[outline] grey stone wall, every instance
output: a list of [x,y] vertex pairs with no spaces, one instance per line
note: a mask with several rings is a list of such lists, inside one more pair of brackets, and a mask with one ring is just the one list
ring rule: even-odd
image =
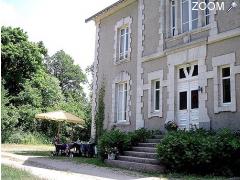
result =
[[233,9],[228,13],[227,14],[227,9],[229,8],[232,1],[228,0],[222,0],[218,2],[224,2],[225,4],[225,10],[223,11],[217,11],[216,19],[218,23],[218,29],[220,33],[223,32],[234,29],[235,28],[239,28],[240,26],[240,14],[239,1],[235,1],[238,3],[238,7]]
[[159,25],[160,25],[159,21],[159,17],[160,13],[159,12],[159,8],[160,4],[158,0],[144,0],[144,19],[143,23],[145,28],[144,29],[144,50],[143,55],[146,56],[154,53],[157,52],[157,49],[159,45]]
[[[138,5],[136,0],[135,2],[115,13],[114,14],[103,19],[100,24],[99,41],[100,45],[99,50],[99,59],[98,88],[104,80],[105,88],[105,115],[104,128],[111,129],[112,120],[111,116],[112,108],[112,84],[114,79],[121,71],[125,71],[129,73],[132,81],[132,87],[131,91],[133,92],[130,98],[131,104],[130,108],[131,114],[130,121],[130,125],[117,125],[117,127],[125,131],[129,131],[135,129],[135,112],[136,106],[135,108],[136,96],[136,74],[137,52],[137,27],[138,9],[137,7]],[[131,26],[131,40],[132,38],[131,47],[132,51],[131,52],[131,56],[130,61],[116,65],[115,66],[113,58],[114,52],[114,29],[115,25],[120,19],[129,16],[133,19]]]

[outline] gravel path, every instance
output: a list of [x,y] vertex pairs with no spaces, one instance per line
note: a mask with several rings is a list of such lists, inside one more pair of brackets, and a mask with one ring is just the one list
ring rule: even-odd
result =
[[150,177],[145,177],[138,173],[118,169],[102,167],[98,167],[93,165],[85,164],[77,164],[73,162],[60,160],[51,159],[44,157],[29,156],[17,155],[12,153],[6,152],[2,152],[1,157],[2,155],[2,163],[8,165],[14,166],[14,167],[23,169],[41,178],[45,179],[64,180],[64,179],[68,180],[72,179],[97,180],[101,179],[106,180],[114,179],[119,180],[139,179],[140,180],[154,180],[160,178]]

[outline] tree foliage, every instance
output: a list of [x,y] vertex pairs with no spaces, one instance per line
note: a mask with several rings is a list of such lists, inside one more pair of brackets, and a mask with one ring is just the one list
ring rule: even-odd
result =
[[2,74],[1,72],[2,77],[6,82],[4,86],[9,91],[10,95],[16,95],[22,90],[22,86],[26,79],[31,79],[34,74],[40,69],[41,69],[43,64],[42,62],[42,58],[46,51],[44,51],[44,47],[43,43],[39,43],[30,42],[28,39],[27,33],[22,30],[21,28],[4,27],[4,25],[1,29],[1,58]]
[[17,109],[9,102],[10,98],[8,93],[7,90],[4,89],[3,82],[4,82],[2,79],[1,90],[1,126],[2,138],[3,142],[15,129],[15,126],[18,122],[19,115]]
[[60,82],[60,86],[65,96],[69,96],[70,94],[74,94],[78,96],[78,97],[82,97],[84,95],[83,91],[83,87],[82,85],[87,82],[86,77],[79,65],[75,65],[73,60],[71,56],[67,54],[62,50],[61,50],[57,52],[52,56],[46,59],[46,65],[49,73],[55,76]]
[[5,27],[1,27],[2,39],[2,59],[1,63],[2,67],[2,77],[1,98],[2,102],[1,106],[2,114],[1,118],[2,142],[22,142],[27,143],[27,139],[30,138],[29,142],[40,142],[45,143],[56,134],[58,125],[57,123],[48,121],[38,121],[34,118],[37,113],[61,110],[71,113],[85,120],[86,124],[82,127],[78,125],[68,124],[62,123],[61,127],[63,138],[66,140],[70,138],[85,140],[89,140],[90,136],[91,115],[91,106],[83,90],[83,85],[87,82],[85,73],[81,69],[79,65],[75,65],[73,59],[63,51],[59,51],[51,57],[48,56],[47,49],[42,41],[36,43],[30,42],[26,32],[19,28]]

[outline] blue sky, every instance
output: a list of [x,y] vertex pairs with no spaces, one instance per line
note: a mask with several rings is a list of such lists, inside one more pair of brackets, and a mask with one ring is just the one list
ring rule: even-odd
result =
[[48,50],[50,55],[54,54],[57,51],[62,49],[73,57],[76,63],[80,65],[83,69],[92,64],[94,59],[95,37],[95,22],[85,23],[84,20],[109,5],[117,1],[118,0],[1,0],[0,3],[1,12],[0,10],[1,25],[17,27],[20,27],[27,32],[31,41],[43,41]]

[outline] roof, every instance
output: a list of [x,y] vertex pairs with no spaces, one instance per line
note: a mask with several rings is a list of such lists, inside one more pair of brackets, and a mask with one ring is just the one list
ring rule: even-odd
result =
[[85,18],[85,23],[86,23],[103,14],[109,11],[110,10],[111,10],[119,5],[124,2],[128,0],[118,0],[118,1],[111,5],[98,12],[90,17],[86,19]]

